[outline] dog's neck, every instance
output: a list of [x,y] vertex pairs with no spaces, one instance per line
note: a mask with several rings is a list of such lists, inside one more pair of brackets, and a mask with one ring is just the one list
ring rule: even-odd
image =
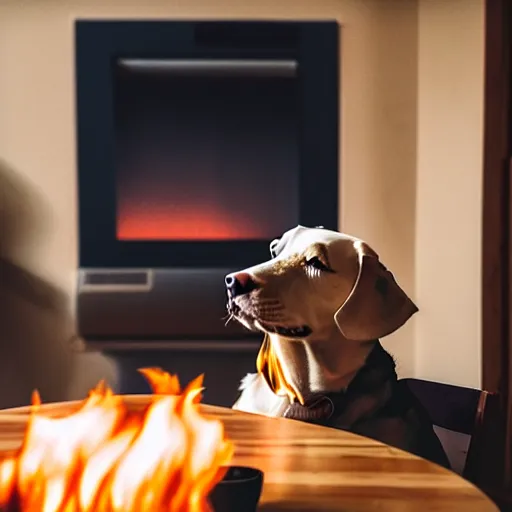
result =
[[[270,368],[272,374],[280,373],[281,379],[285,379],[285,386],[288,396],[293,399],[293,394],[300,401],[309,395],[320,392],[334,392],[344,390],[350,383],[358,371],[364,366],[366,358],[376,343],[375,341],[363,343],[344,339],[339,331],[335,326],[330,335],[320,340],[291,340],[275,334],[269,334],[260,354],[259,362],[265,357],[270,366],[279,366],[278,370]],[[282,392],[281,388],[273,391]]]

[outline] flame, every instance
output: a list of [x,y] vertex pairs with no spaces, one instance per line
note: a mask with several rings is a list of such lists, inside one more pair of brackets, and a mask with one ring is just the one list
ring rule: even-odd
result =
[[285,371],[268,334],[266,334],[258,354],[256,362],[257,371],[263,376],[272,391],[279,396],[288,396],[291,403],[297,400],[300,404],[304,405],[304,400],[303,396],[298,389],[289,383],[285,375]]
[[91,511],[118,512],[139,512],[149,510],[157,512],[206,512],[211,510],[207,497],[211,490],[223,476],[222,467],[230,464],[234,446],[225,437],[222,421],[204,418],[199,409],[203,376],[198,377],[182,391],[177,376],[170,375],[158,368],[139,369],[151,385],[154,395],[150,404],[138,411],[132,411],[127,408],[121,396],[116,395],[101,381],[76,411],[64,417],[48,418],[39,413],[39,395],[34,392],[31,411],[22,446],[14,455],[6,457],[0,462],[0,510],[55,512],[87,512]]

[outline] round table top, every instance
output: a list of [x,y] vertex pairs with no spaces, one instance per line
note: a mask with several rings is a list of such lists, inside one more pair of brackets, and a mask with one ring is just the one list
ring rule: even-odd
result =
[[[233,464],[257,467],[264,472],[264,485],[258,511],[351,511],[391,511],[396,512],[421,510],[479,512],[497,512],[498,508],[477,488],[457,475],[428,461],[370,439],[342,431],[287,419],[266,417],[203,404],[202,411],[208,416],[218,418],[224,423],[227,434],[236,446]],[[28,413],[28,407],[0,411],[0,451],[10,451],[20,446]],[[50,416],[65,414],[74,411],[80,402],[44,404],[40,411]],[[133,408],[149,402],[149,395],[126,396],[126,403]]]

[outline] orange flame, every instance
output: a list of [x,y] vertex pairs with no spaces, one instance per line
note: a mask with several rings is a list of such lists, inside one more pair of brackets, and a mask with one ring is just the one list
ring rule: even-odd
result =
[[257,358],[256,365],[258,373],[263,376],[271,390],[278,396],[287,396],[292,403],[296,400],[304,406],[304,399],[298,388],[289,383],[285,375],[285,371],[276,351],[272,345],[269,335],[267,334],[264,339],[259,351]]
[[178,378],[157,368],[147,368],[139,370],[150,383],[154,394],[152,402],[139,412],[130,411],[119,397],[101,381],[75,413],[59,418],[48,418],[39,413],[39,395],[34,392],[33,403],[22,446],[15,455],[4,458],[0,465],[0,509],[7,510],[53,512],[86,512],[93,511],[116,512],[154,511],[177,512],[206,512],[211,510],[207,497],[211,490],[223,476],[222,467],[230,463],[234,446],[225,437],[222,421],[205,418],[200,412],[198,404],[202,389],[203,375],[192,381],[182,392]]

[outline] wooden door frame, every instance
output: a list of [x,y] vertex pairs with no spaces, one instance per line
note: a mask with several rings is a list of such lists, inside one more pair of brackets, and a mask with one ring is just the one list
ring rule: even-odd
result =
[[512,238],[511,176],[512,169],[510,157],[512,153],[511,108],[512,72],[511,68],[512,48],[511,28],[512,18],[511,0],[485,0],[485,71],[484,126],[483,192],[482,275],[482,385],[487,391],[499,393],[501,400],[501,417],[503,424],[504,441],[506,446],[503,464],[504,484],[508,490],[512,483],[512,455],[511,451],[512,419],[512,363],[511,359],[512,335]]

